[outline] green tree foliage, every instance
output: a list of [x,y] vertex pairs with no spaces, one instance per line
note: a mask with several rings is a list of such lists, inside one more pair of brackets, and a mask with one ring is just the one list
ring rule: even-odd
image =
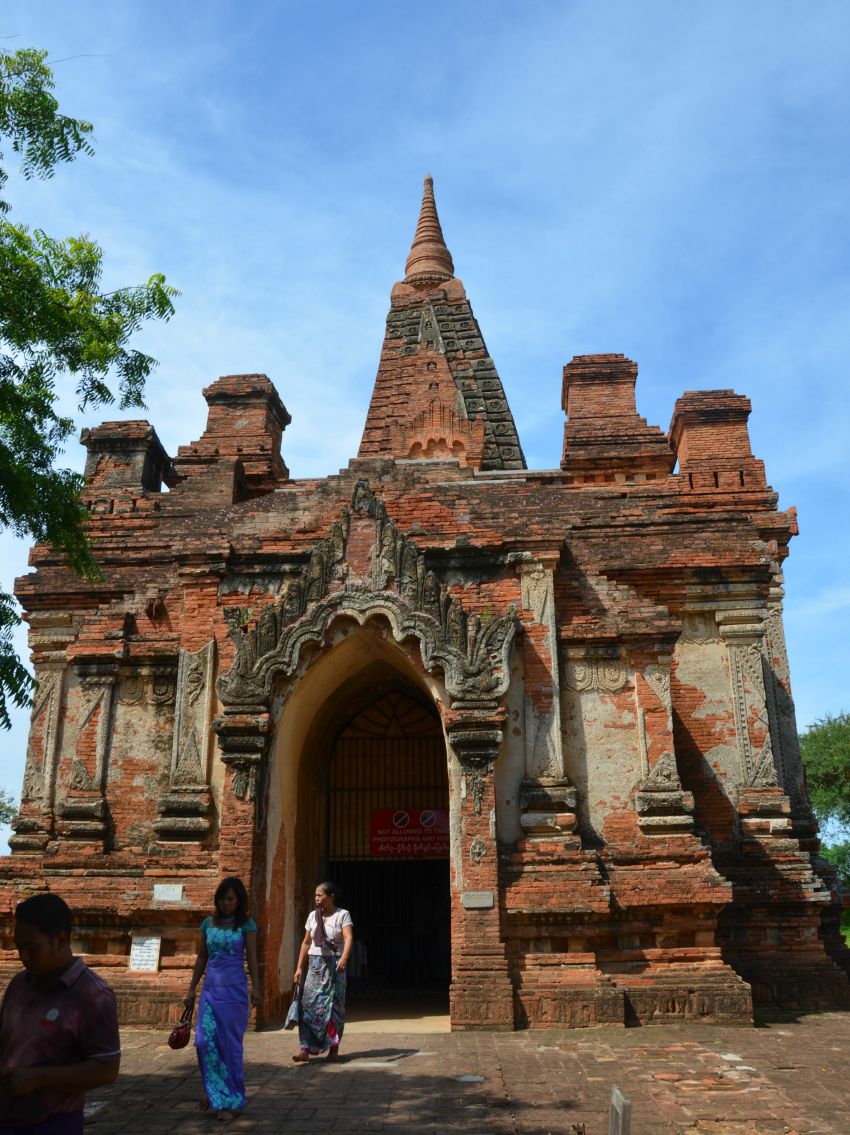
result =
[[0,590],[0,728],[9,729],[11,724],[8,711],[8,701],[20,708],[28,704],[31,685],[30,675],[15,653],[12,638],[14,631],[20,620],[15,610],[11,596]]
[[[80,411],[118,400],[121,409],[143,405],[144,384],[156,361],[129,345],[129,340],[146,320],[171,318],[175,293],[161,275],[153,275],[146,284],[107,292],[101,290],[102,249],[86,236],[57,239],[9,220],[10,204],[0,199],[0,523],[22,537],[49,544],[64,554],[71,568],[93,579],[98,573],[84,530],[86,515],[79,498],[82,478],[56,464],[76,423],[57,411],[61,385],[73,382]],[[24,177],[52,177],[58,165],[92,153],[90,123],[60,114],[44,50],[0,51],[0,143],[10,143]],[[11,647],[11,633],[18,620],[10,595],[0,592],[0,727],[9,728],[8,701],[20,706],[28,701],[31,680]],[[0,150],[0,194],[8,180]]]
[[850,842],[843,842],[828,846],[821,847],[821,856],[837,868],[838,878],[844,887],[850,889]]
[[17,813],[17,806],[12,795],[4,789],[0,788],[0,825],[8,825]]
[[827,715],[819,719],[801,735],[800,742],[810,799],[815,812],[820,822],[844,825],[850,824],[850,713],[844,712],[837,715]]

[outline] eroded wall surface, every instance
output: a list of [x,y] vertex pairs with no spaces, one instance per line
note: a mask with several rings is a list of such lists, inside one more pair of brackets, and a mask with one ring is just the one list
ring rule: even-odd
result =
[[[314,779],[352,697],[388,675],[431,702],[444,736],[451,819],[452,1017],[455,1028],[612,1024],[665,1019],[748,1019],[755,1004],[802,1007],[850,1005],[834,878],[820,859],[799,756],[782,622],[782,563],[796,529],[793,510],[782,512],[747,438],[748,399],[729,391],[688,392],[677,401],[667,433],[637,415],[635,364],[619,355],[581,356],[563,368],[564,450],[559,470],[527,470],[504,390],[447,252],[427,187],[408,275],[396,288],[360,453],[335,477],[293,481],[280,452],[289,413],[265,375],[226,375],[205,390],[210,416],[203,436],[169,457],[148,422],[110,422],[85,433],[89,530],[103,578],[80,581],[48,547],[33,551],[33,572],[18,580],[38,680],[21,802],[10,856],[0,863],[4,970],[15,968],[10,915],[19,897],[46,887],[63,893],[77,912],[77,948],[114,983],[126,1021],[174,1018],[192,961],[198,926],[222,875],[245,877],[260,930],[265,1019],[282,1014],[323,832]],[[158,973],[130,968],[132,940],[160,938]]]

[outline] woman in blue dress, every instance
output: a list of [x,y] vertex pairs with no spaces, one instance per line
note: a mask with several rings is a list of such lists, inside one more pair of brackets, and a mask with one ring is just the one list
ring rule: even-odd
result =
[[[219,884],[214,897],[214,914],[201,923],[198,952],[185,1005],[190,1011],[194,1006],[196,988],[202,976],[206,974],[197,1013],[195,1043],[205,1094],[201,1106],[215,1110],[220,1120],[229,1121],[245,1104],[243,1065],[243,1037],[248,1025],[250,1006],[261,1004],[257,957],[257,926],[247,913],[248,897],[241,879],[229,876]],[[245,966],[246,961],[251,981],[250,1005]]]

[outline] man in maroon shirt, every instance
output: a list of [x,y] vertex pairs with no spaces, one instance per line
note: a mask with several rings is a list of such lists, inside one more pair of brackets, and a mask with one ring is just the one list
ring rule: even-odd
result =
[[32,1135],[83,1135],[84,1090],[114,1083],[119,1071],[120,1047],[115,999],[110,987],[70,951],[71,913],[66,903],[54,893],[42,893],[20,903],[15,910],[15,942],[24,970],[11,979],[0,1007],[0,1135],[22,1132]]

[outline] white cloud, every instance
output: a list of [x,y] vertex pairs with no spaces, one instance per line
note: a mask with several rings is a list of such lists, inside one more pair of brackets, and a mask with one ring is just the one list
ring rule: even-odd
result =
[[[107,286],[136,282],[161,269],[183,291],[173,323],[146,329],[139,342],[162,362],[149,387],[147,413],[170,452],[200,436],[207,413],[200,390],[221,373],[261,370],[273,377],[294,419],[284,438],[284,456],[297,477],[336,472],[355,452],[376,368],[390,284],[401,275],[416,216],[421,175],[433,172],[446,236],[510,398],[527,456],[536,467],[558,465],[561,445],[560,368],[576,352],[621,350],[639,362],[638,405],[650,422],[667,427],[676,397],[685,389],[731,386],[752,398],[751,436],[775,488],[801,511],[802,535],[792,548],[787,597],[795,690],[812,716],[835,709],[835,683],[819,680],[832,650],[825,605],[845,593],[840,567],[849,557],[847,470],[850,271],[846,186],[850,180],[850,11],[844,3],[788,4],[779,19],[773,3],[545,2],[432,3],[427,11],[382,0],[369,5],[217,2],[183,5],[152,0],[142,6],[20,0],[6,5],[4,27],[20,37],[6,45],[45,45],[54,57],[96,54],[57,65],[58,94],[70,111],[94,120],[97,155],[60,170],[52,182],[9,185],[16,215],[55,234],[88,230],[105,247]],[[24,569],[25,553],[2,542],[4,580]],[[7,747],[21,759],[24,743],[18,729]],[[83,451],[71,445],[68,461],[79,468]]]
[[827,588],[809,597],[795,603],[788,615],[788,621],[797,624],[804,624],[810,620],[828,620],[831,624],[836,616],[843,615],[850,619],[850,583]]

